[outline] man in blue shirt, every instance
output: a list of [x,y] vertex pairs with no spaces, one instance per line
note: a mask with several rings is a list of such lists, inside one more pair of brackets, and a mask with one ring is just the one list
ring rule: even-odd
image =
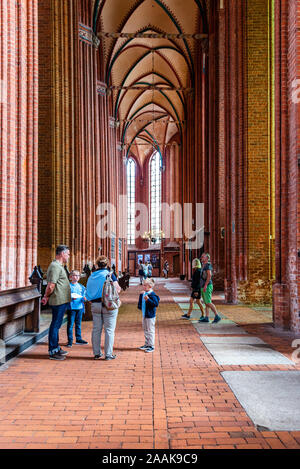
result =
[[78,282],[80,278],[80,272],[76,270],[72,270],[69,277],[70,278],[71,300],[71,310],[68,315],[67,332],[68,338],[68,342],[67,346],[72,348],[73,340],[73,327],[75,322],[75,327],[76,345],[85,345],[89,343],[81,338],[81,327],[82,317],[84,313],[84,308],[85,294],[86,290],[84,286]]

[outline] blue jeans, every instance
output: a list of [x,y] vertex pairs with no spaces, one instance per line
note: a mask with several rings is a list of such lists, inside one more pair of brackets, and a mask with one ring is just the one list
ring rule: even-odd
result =
[[81,334],[81,323],[84,310],[83,308],[79,310],[72,310],[68,312],[67,334],[68,336],[68,344],[72,345],[73,341],[73,332],[74,322],[75,324],[75,333],[76,341],[77,341],[82,339]]
[[49,330],[49,355],[52,355],[56,353],[61,349],[58,343],[59,339],[59,330],[62,324],[65,312],[70,305],[70,303],[66,303],[64,304],[55,306],[53,305],[51,306],[52,312],[52,319]]

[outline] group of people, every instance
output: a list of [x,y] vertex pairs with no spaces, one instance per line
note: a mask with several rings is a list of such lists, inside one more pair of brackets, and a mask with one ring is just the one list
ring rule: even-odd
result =
[[214,304],[212,302],[213,283],[212,279],[213,275],[213,269],[210,260],[210,255],[207,253],[203,253],[199,259],[194,259],[192,264],[193,270],[191,287],[192,291],[190,300],[190,304],[188,312],[182,315],[182,319],[190,319],[195,301],[201,311],[201,316],[199,320],[200,323],[209,323],[209,310],[213,311],[214,317],[212,323],[218,323],[221,319]]
[[[84,311],[84,303],[89,300],[93,318],[92,341],[93,354],[96,361],[103,356],[101,349],[101,335],[104,328],[105,333],[104,360],[111,360],[117,358],[113,351],[115,330],[120,302],[116,308],[108,310],[102,297],[104,283],[109,277],[118,295],[121,290],[115,273],[110,271],[108,259],[104,256],[99,256],[95,264],[95,268],[89,277],[85,288],[79,281],[81,276],[79,271],[73,269],[68,276],[65,266],[70,256],[69,246],[59,245],[56,249],[56,256],[49,266],[47,272],[47,285],[44,296],[41,301],[43,305],[49,304],[52,311],[52,319],[49,330],[48,343],[49,359],[63,361],[68,353],[59,346],[59,332],[65,313],[68,312],[67,334],[68,340],[67,347],[73,347],[73,329],[75,324],[76,345],[85,345],[89,344],[81,337],[81,324]],[[155,280],[148,276],[143,279],[144,292],[139,295],[138,308],[142,310],[145,344],[139,348],[148,353],[154,351],[156,309],[159,303],[160,299],[153,291]]]
[[[143,280],[147,278],[151,278],[152,276],[153,267],[151,263],[151,262],[146,261],[144,264],[141,260],[139,263],[138,273],[140,278],[140,282],[141,286],[143,284]],[[167,279],[169,270],[169,265],[168,261],[165,261],[163,265],[163,270],[164,278]]]
[[[103,356],[101,349],[101,335],[104,328],[105,333],[104,360],[111,360],[117,358],[113,351],[115,330],[120,303],[109,310],[102,297],[104,283],[109,278],[117,294],[121,291],[116,275],[109,269],[109,262],[106,256],[101,256],[96,260],[95,267],[88,279],[86,287],[79,283],[81,275],[78,270],[72,270],[68,276],[65,266],[70,256],[69,246],[59,245],[56,249],[56,258],[51,263],[47,272],[47,286],[42,301],[43,305],[49,304],[52,310],[52,319],[49,330],[49,358],[55,360],[64,360],[68,352],[62,349],[59,344],[59,330],[63,322],[64,315],[68,311],[67,334],[68,340],[67,347],[73,347],[73,329],[75,324],[76,345],[85,345],[89,343],[81,337],[81,324],[86,301],[90,302],[93,319],[92,344],[94,359],[98,360]],[[182,315],[182,319],[190,319],[195,301],[200,308],[202,314],[198,322],[209,323],[209,309],[214,313],[213,323],[218,323],[221,319],[212,300],[213,285],[212,280],[212,267],[209,254],[203,253],[200,259],[193,260],[192,290],[189,309],[187,313]],[[161,299],[154,291],[155,282],[152,276],[152,265],[146,262],[147,274],[143,267],[142,281],[144,292],[139,295],[138,307],[142,312],[142,323],[146,342],[139,348],[147,353],[155,351],[155,330],[156,310]]]
[[153,267],[151,263],[151,262],[146,261],[144,264],[141,260],[139,264],[139,269],[138,271],[140,279],[140,284],[142,285],[144,280],[147,278],[151,278],[152,276]]

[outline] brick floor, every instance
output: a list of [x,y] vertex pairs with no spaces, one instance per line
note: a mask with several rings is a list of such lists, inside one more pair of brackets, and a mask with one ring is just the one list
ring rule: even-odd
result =
[[[300,449],[300,432],[284,432],[258,431],[220,374],[224,370],[266,370],[290,369],[290,366],[219,366],[202,343],[197,332],[190,322],[181,320],[181,310],[173,301],[173,295],[158,283],[157,291],[161,298],[156,329],[156,348],[154,354],[147,354],[137,348],[144,343],[140,312],[136,308],[137,298],[141,287],[132,287],[122,294],[123,304],[119,313],[114,349],[117,356],[115,361],[93,360],[91,343],[87,346],[73,346],[64,362],[57,362],[47,359],[47,339],[26,351],[0,368],[0,448],[55,449],[63,448],[176,449],[227,448],[248,449],[281,448]],[[291,346],[293,336],[288,333],[278,332],[262,319],[255,324],[242,314],[243,325],[250,334],[260,337],[289,358],[294,350]],[[92,323],[87,321],[83,323],[83,337],[90,341]],[[66,343],[66,326],[61,329],[60,337],[62,346]],[[300,370],[300,363],[292,369]]]

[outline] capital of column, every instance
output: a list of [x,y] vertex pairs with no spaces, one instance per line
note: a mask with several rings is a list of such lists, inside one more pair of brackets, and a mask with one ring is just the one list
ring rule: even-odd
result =
[[107,85],[104,83],[100,81],[97,81],[96,90],[97,88],[97,94],[101,96],[105,96],[107,93]]
[[99,47],[100,43],[100,39],[95,35],[93,30],[89,27],[81,23],[79,23],[79,38],[80,40],[89,44],[93,46],[97,49]]

